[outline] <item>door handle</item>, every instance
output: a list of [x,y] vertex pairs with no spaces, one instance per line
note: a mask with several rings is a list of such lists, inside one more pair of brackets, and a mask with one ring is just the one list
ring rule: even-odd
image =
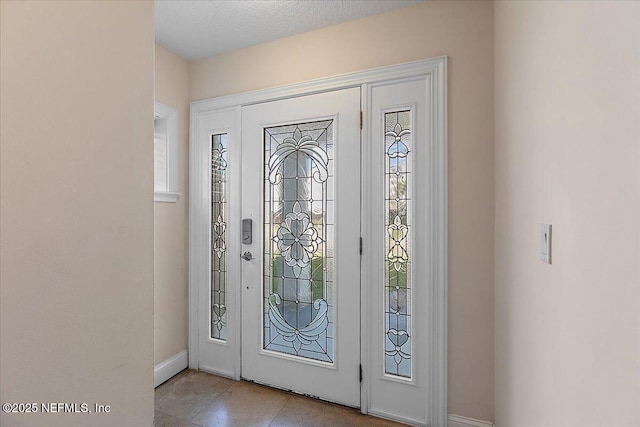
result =
[[245,260],[245,261],[249,261],[255,259],[252,255],[251,252],[247,251],[245,253],[241,255],[241,258]]

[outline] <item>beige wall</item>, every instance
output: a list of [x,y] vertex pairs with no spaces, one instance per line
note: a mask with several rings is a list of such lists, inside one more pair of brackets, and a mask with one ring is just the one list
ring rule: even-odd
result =
[[154,359],[157,364],[187,349],[188,325],[188,168],[188,129],[189,125],[188,72],[188,62],[162,47],[156,44],[155,53],[155,100],[163,104],[175,108],[178,112],[179,177],[178,186],[179,198],[176,203],[155,202],[154,207],[155,270],[154,301]]
[[449,340],[449,412],[486,420],[493,420],[493,208],[494,196],[493,161],[493,6],[492,2],[472,1],[438,2],[434,1],[224,54],[190,63],[190,99],[195,100],[313,79],[343,73],[442,55],[449,55],[448,117],[449,121]]
[[[640,426],[640,128],[640,2],[514,2],[508,1],[495,4],[496,206],[496,360],[496,421],[498,426]],[[553,224],[553,265],[539,261],[539,226],[544,222]]]
[[0,392],[2,402],[82,402],[112,405],[110,414],[0,414],[1,426],[150,426],[153,418],[153,122],[153,81],[154,12],[152,2],[1,2],[1,166],[0,325]]

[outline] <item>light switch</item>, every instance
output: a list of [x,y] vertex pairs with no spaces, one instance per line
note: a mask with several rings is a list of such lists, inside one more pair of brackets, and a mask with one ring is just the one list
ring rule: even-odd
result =
[[540,259],[546,263],[551,264],[551,236],[552,228],[551,224],[541,224],[541,248]]

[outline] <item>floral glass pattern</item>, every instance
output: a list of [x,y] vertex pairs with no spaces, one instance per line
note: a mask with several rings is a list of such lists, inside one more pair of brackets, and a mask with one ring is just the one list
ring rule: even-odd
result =
[[412,147],[411,110],[404,110],[384,113],[385,134],[384,138],[385,158],[384,193],[385,213],[385,274],[384,278],[385,344],[385,374],[409,379],[412,377],[411,326],[411,235],[410,231],[411,223],[411,160],[410,155]]
[[333,333],[334,327],[332,319],[333,261],[333,119],[284,125],[264,129],[264,190],[265,196],[264,219],[264,235],[263,339],[263,349],[330,363],[334,362]]
[[226,232],[227,172],[227,154],[228,134],[223,134],[212,135],[211,146],[211,254],[210,319],[211,323],[210,334],[211,338],[226,341],[227,336],[226,295],[226,242],[227,236]]

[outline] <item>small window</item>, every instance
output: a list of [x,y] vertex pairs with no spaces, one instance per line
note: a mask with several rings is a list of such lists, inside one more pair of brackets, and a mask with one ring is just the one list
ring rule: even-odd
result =
[[385,358],[385,374],[412,380],[412,335],[412,301],[413,279],[411,274],[413,261],[412,240],[412,230],[413,203],[411,195],[413,184],[412,170],[413,156],[412,110],[406,110],[394,110],[384,113],[384,125],[385,133],[382,147],[385,151],[384,193],[385,229],[381,231],[385,240],[384,296],[385,342],[384,350]]
[[228,160],[227,152],[228,144],[228,133],[211,135],[211,272],[210,303],[211,307],[210,330],[210,338],[223,341],[227,341],[227,291],[226,287],[228,266],[226,261],[227,251],[227,207],[228,193],[227,178],[228,172],[227,168]]
[[175,109],[156,102],[155,107],[154,132],[154,200],[157,202],[176,202],[179,195],[177,191],[178,187],[178,169],[177,130],[177,112]]

